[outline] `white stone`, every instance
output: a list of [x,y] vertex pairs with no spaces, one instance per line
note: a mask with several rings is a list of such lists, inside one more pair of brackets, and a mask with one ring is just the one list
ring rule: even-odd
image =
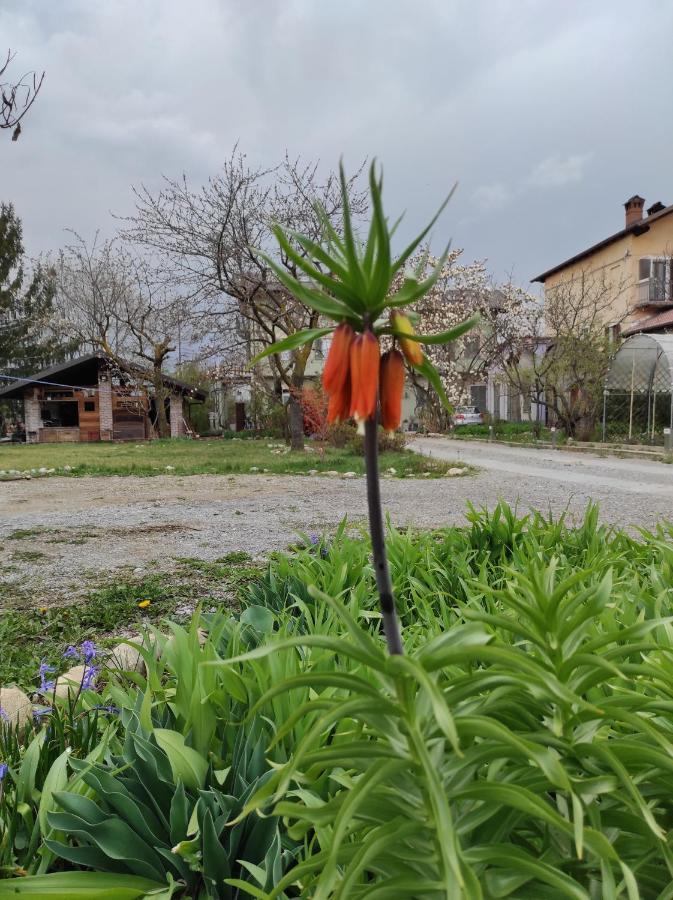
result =
[[259,467],[255,466],[251,466],[249,470],[251,472],[257,472],[259,471]]
[[145,673],[145,663],[139,648],[141,644],[139,640],[133,640],[128,643],[121,643],[114,647],[107,662],[107,667],[111,669],[116,669],[129,672],[134,672]]
[[386,470],[387,474],[393,475],[395,475],[397,474],[397,470],[393,467],[390,467]]
[[63,466],[63,471],[66,472],[70,472],[72,471],[72,467],[70,465],[67,465]]
[[452,467],[448,469],[447,475],[452,476],[456,476],[464,474],[465,470],[464,468]]
[[306,473],[310,476],[314,476],[318,474],[318,470],[316,469],[311,469]]
[[175,467],[170,465],[166,465],[165,468],[166,471],[175,471]]
[[348,479],[352,479],[357,477],[357,473],[352,471],[348,471],[348,472],[343,473],[343,478]]
[[20,689],[14,685],[9,685],[0,688],[0,708],[4,715],[3,717],[7,723],[14,725],[21,728],[30,723],[32,716],[32,705],[28,696]]
[[[75,695],[80,689],[85,673],[86,667],[81,664],[71,668],[58,678],[56,682],[54,691],[57,697],[67,698],[69,694]],[[50,690],[45,696],[52,695]]]
[[39,473],[39,474],[43,475],[47,474],[48,471],[46,467],[40,467],[38,471]]

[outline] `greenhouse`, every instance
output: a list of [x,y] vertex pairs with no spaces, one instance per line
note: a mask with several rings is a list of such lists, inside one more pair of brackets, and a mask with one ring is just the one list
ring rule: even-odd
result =
[[604,394],[602,431],[603,441],[626,440],[641,443],[664,443],[664,429],[673,428],[673,334],[646,334],[640,333],[627,338],[613,358],[606,380]]

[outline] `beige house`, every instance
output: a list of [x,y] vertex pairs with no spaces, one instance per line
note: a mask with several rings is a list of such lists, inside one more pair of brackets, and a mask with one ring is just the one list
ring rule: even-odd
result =
[[673,327],[673,205],[665,206],[658,201],[645,210],[645,200],[636,194],[625,202],[625,221],[622,229],[542,273],[532,281],[543,283],[546,297],[559,288],[582,291],[588,280],[598,281],[607,288],[611,300],[603,311],[604,325],[616,337],[643,331],[663,331]]

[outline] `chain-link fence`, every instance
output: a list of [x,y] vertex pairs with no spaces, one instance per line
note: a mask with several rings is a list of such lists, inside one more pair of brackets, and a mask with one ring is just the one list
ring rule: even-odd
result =
[[673,428],[673,335],[657,334],[638,334],[627,339],[614,356],[606,380],[603,401],[602,434],[603,441],[648,444],[664,444],[664,429]]

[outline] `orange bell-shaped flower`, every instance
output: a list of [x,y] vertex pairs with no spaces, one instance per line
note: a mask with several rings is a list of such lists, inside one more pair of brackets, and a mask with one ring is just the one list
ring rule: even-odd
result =
[[402,414],[402,404],[404,389],[405,368],[402,354],[398,350],[394,349],[385,353],[381,359],[380,374],[380,390],[381,422],[385,431],[394,431],[400,426]]
[[330,395],[342,391],[348,376],[350,360],[350,348],[355,335],[351,326],[344,322],[335,329],[325,364],[322,378],[325,391]]
[[347,366],[347,377],[343,386],[329,395],[327,415],[327,424],[337,423],[348,419],[350,415],[351,393],[351,386],[349,374],[349,369]]
[[[399,342],[406,359],[411,365],[419,365],[423,362],[424,356],[421,348],[420,343],[402,337],[398,337]],[[404,314],[398,311],[392,311],[390,318],[392,326],[397,332],[404,334],[414,334],[415,332],[412,324],[409,318]]]
[[351,390],[351,400],[350,413],[359,423],[371,418],[375,414],[379,379],[380,356],[379,341],[371,331],[367,331],[355,337],[351,346],[350,360]]

